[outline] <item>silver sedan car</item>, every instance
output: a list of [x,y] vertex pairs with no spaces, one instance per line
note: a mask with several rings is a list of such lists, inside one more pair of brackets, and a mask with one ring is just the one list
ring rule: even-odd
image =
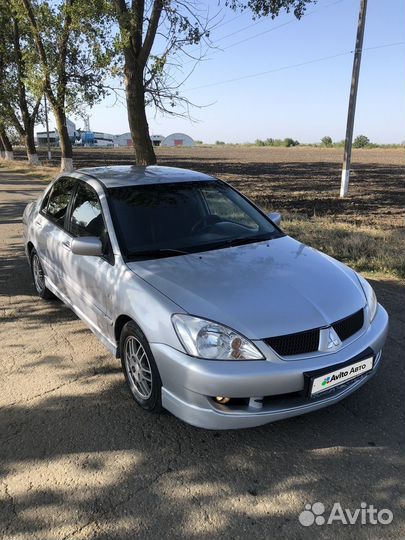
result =
[[121,362],[129,390],[139,406],[153,413],[165,408],[181,419],[196,426],[213,429],[246,428],[310,412],[335,403],[358,389],[373,376],[379,365],[388,327],[388,316],[365,279],[343,264],[291,238],[280,229],[280,215],[275,213],[268,216],[235,189],[217,178],[183,169],[154,166],[146,167],[121,166],[83,169],[56,177],[37,202],[29,203],[24,213],[24,241],[37,293],[43,298],[58,297],[74,311]]

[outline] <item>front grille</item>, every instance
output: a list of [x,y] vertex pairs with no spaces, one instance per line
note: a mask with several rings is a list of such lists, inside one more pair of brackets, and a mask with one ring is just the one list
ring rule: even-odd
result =
[[[281,336],[271,337],[264,340],[275,352],[281,356],[289,356],[314,352],[318,351],[320,332],[320,328]],[[331,325],[335,330],[341,341],[348,339],[363,327],[364,321],[364,315],[363,308],[355,313],[334,323]]]
[[308,353],[318,350],[320,329],[315,329],[298,333],[269,338],[265,340],[280,356],[285,356]]
[[334,329],[338,335],[341,341],[343,341],[347,339],[353,335],[363,327],[364,321],[364,313],[363,309],[362,309],[350,316],[342,319],[336,322],[332,325]]

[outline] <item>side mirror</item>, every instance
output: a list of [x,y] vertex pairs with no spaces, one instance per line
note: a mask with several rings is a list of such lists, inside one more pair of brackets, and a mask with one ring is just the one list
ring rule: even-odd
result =
[[281,214],[277,212],[272,212],[268,214],[269,219],[275,224],[275,225],[280,226],[282,218]]
[[98,237],[88,237],[80,237],[73,239],[70,246],[71,252],[78,255],[87,256],[102,256],[102,243]]

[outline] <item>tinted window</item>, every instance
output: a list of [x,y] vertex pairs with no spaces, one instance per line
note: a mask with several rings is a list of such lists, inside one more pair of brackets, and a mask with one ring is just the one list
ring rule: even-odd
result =
[[48,192],[44,198],[41,205],[41,212],[46,213],[47,206],[49,201],[49,199],[52,189],[48,191]]
[[169,256],[175,254],[173,250],[179,251],[194,252],[229,246],[234,242],[245,243],[269,239],[282,234],[253,206],[230,187],[220,182],[188,182],[172,184],[162,184],[113,188],[109,190],[109,199],[115,226],[123,253],[129,257]]
[[46,214],[54,221],[63,227],[63,225],[72,192],[75,182],[75,180],[67,178],[63,178],[55,182],[51,192],[46,210]]
[[99,198],[96,193],[91,187],[80,182],[73,203],[71,213],[70,224],[69,228],[71,233],[75,236],[90,236],[101,237],[105,229]]

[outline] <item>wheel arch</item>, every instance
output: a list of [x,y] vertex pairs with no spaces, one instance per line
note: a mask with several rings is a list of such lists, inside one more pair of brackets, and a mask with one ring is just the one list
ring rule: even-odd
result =
[[32,242],[30,240],[27,244],[27,252],[30,258],[32,252],[34,248],[34,246]]
[[123,328],[127,322],[131,321],[137,324],[134,320],[133,318],[126,314],[122,314],[120,315],[119,315],[115,322],[114,327],[114,333],[116,344],[116,357],[119,358],[121,357],[120,346],[120,339],[121,333]]

